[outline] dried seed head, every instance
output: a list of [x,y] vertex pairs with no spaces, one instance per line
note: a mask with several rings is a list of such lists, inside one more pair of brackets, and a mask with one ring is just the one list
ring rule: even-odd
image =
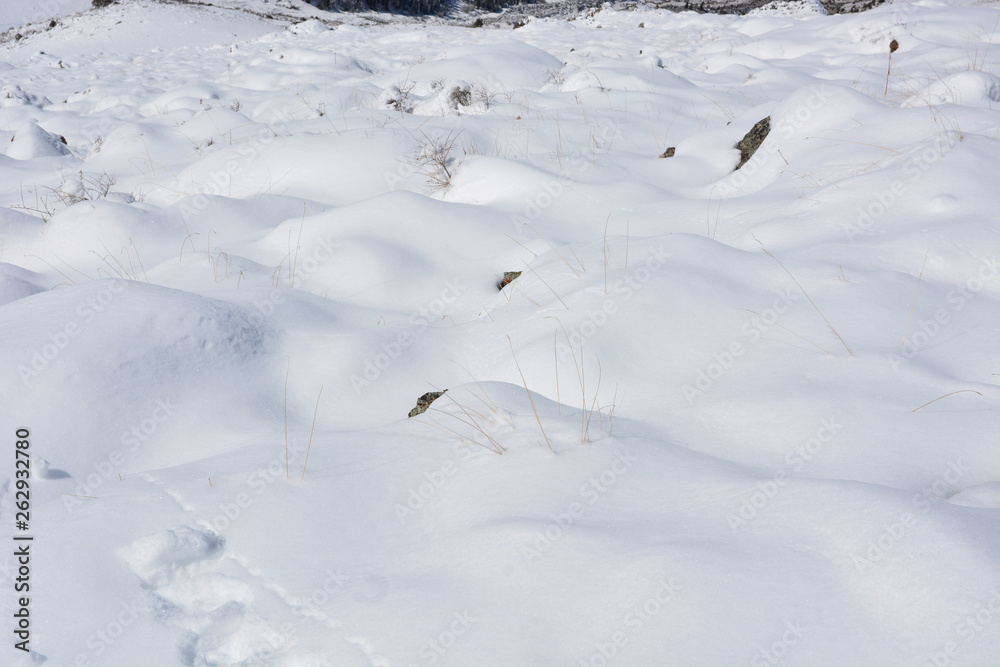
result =
[[899,47],[899,45],[896,39],[894,39],[890,42],[889,49],[890,49],[890,53],[894,53]]

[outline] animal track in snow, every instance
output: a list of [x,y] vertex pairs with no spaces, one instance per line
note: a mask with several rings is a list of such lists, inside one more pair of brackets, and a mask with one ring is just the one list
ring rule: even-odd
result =
[[254,591],[251,585],[238,578],[221,573],[226,541],[216,533],[180,526],[140,538],[123,550],[122,555],[132,571],[160,602],[161,620],[166,624],[185,631],[179,649],[185,664],[194,664],[198,660],[214,665],[232,665],[263,655],[270,655],[288,643],[288,639],[262,621],[253,609]]

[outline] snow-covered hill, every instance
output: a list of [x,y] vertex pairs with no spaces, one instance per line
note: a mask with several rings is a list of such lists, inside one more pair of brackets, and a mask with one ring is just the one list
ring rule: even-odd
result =
[[[634,8],[470,29],[438,21],[377,25],[290,23],[224,8],[137,0],[83,13],[72,2],[51,11],[59,20],[0,45],[0,426],[8,447],[0,507],[7,543],[0,561],[7,639],[0,665],[994,665],[1000,650],[1000,503],[999,394],[1000,10],[996,3],[896,2],[860,14],[825,16],[808,3],[735,17]],[[771,132],[742,169],[736,143],[764,117]],[[422,414],[406,418],[421,394],[448,389]],[[505,272],[521,272],[499,291]]]

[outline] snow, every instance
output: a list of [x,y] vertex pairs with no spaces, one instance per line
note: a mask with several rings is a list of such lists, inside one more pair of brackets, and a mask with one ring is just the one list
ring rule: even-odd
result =
[[61,137],[43,130],[33,121],[29,121],[17,129],[10,141],[10,145],[6,152],[6,157],[18,160],[23,160],[55,156],[61,156],[71,154]]
[[[221,7],[136,1],[94,10],[68,2],[49,12],[59,23],[0,45],[0,433],[31,430],[31,654],[6,646],[0,664],[107,665],[994,665],[1000,650],[1000,460],[998,425],[1000,69],[996,2],[894,2],[860,14],[826,16],[813,1],[765,7],[741,18],[637,7],[473,29],[442,21],[288,22],[259,16],[288,3],[252,3],[257,15]],[[740,171],[736,141],[765,116],[772,131]],[[0,559],[4,610],[17,609],[15,549]],[[15,530],[16,468],[3,472],[0,515]],[[9,2],[0,17],[13,26],[32,19],[33,3]],[[405,418],[421,394],[448,389],[425,414]],[[498,292],[504,271],[522,274]]]
[[30,23],[38,23],[71,14],[81,12],[91,7],[92,0],[46,0],[40,3],[21,0],[9,0],[0,7],[0,31]]

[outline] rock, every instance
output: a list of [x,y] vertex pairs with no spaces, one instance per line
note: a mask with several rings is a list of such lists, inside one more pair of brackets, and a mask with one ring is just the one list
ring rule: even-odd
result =
[[457,110],[458,106],[468,107],[472,105],[472,94],[471,90],[467,85],[462,86],[455,85],[450,91],[448,97],[448,102],[450,107]]
[[869,10],[884,3],[886,0],[820,0],[823,7],[827,10],[828,14],[855,13]]
[[770,130],[770,118],[769,116],[756,123],[753,127],[735,146],[741,153],[741,159],[736,168],[738,170],[752,157],[767,136]]
[[672,158],[675,154],[675,147],[669,147],[658,157],[663,158]]
[[446,389],[438,392],[428,392],[419,397],[415,407],[407,414],[409,419],[426,411],[433,401],[434,401],[448,391]]
[[505,286],[520,276],[522,272],[518,271],[510,271],[504,272],[503,279],[498,280],[497,284],[498,290],[502,290]]
[[[596,10],[606,4],[607,0],[575,0],[571,2],[523,2],[519,0],[499,0],[495,2],[477,1],[476,6],[487,11],[503,12],[504,23],[514,22],[515,29],[523,26],[529,18],[564,17],[570,13],[570,21],[579,18],[592,18]],[[679,12],[689,10],[701,13],[743,15],[755,9],[770,5],[778,6],[803,4],[803,0],[657,0],[650,5],[661,11]],[[849,13],[865,11],[882,4],[888,0],[818,0],[818,4],[822,6],[828,14]]]

